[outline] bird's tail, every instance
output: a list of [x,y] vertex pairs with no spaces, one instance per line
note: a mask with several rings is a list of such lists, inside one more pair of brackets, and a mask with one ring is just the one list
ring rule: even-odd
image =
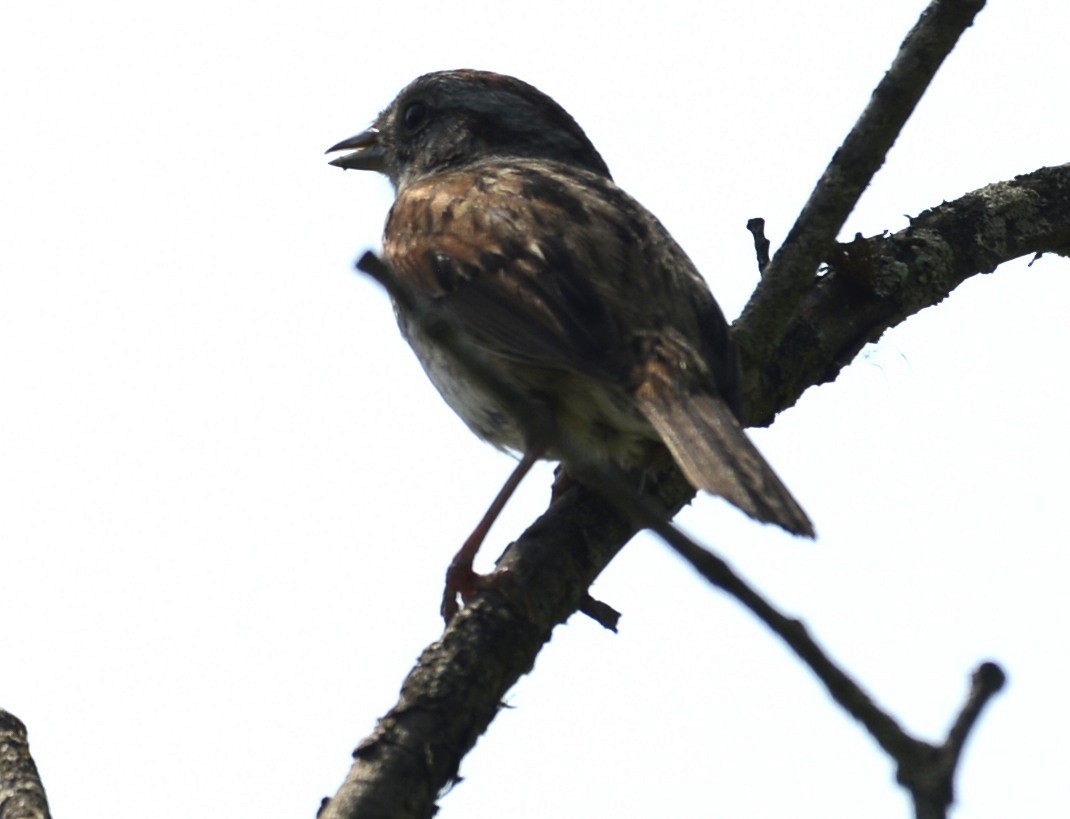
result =
[[655,429],[689,482],[697,488],[721,496],[756,520],[776,524],[797,535],[814,537],[814,529],[808,517],[746,435],[726,401],[708,392],[690,390],[677,379],[665,377],[659,366],[649,367],[635,394],[639,409]]

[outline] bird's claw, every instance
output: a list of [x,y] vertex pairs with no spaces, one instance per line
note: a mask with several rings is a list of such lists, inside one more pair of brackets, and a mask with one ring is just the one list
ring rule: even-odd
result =
[[440,609],[440,613],[447,626],[459,612],[461,607],[458,603],[458,596],[464,605],[468,604],[477,591],[498,589],[509,572],[507,569],[500,568],[488,574],[476,573],[470,564],[451,563],[447,571],[444,591]]

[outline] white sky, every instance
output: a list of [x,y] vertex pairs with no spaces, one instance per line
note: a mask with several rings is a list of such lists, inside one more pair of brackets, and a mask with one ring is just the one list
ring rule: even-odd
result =
[[[468,66],[515,73],[559,99],[587,130],[621,184],[660,216],[705,274],[729,316],[737,315],[756,280],[747,218],[763,215],[776,245],[925,2],[591,3],[55,3],[5,2],[0,20],[0,624],[0,704],[25,720],[56,816],[309,817],[345,776],[351,749],[390,705],[416,654],[439,633],[437,601],[446,564],[513,464],[471,436],[439,400],[396,332],[385,297],[350,268],[362,250],[376,246],[391,193],[385,180],[326,166],[323,149],[363,128],[408,80],[428,70]],[[1066,814],[1069,665],[1066,636],[1068,385],[1064,372],[1070,261],[1009,264],[908,322],[755,438],[818,524],[816,546],[748,522],[715,499],[702,498],[680,519],[788,611],[802,616],[825,645],[914,732],[941,739],[978,661],[997,658],[1011,676],[968,748],[959,785],[959,818]],[[905,817],[909,810],[883,754],[828,698],[806,670],[740,608],[707,588],[657,541],[638,538],[608,570],[594,593],[625,613],[619,637],[578,616],[556,636],[461,770],[466,780],[442,801],[443,817]],[[1064,0],[993,0],[939,76],[843,235],[901,229],[909,215],[996,180],[1067,161],[1068,12]],[[489,562],[546,504],[550,467],[531,477],[484,549]]]

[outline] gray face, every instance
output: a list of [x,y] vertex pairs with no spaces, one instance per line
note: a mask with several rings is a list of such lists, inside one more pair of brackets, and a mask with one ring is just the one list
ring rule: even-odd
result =
[[432,173],[477,163],[490,158],[544,158],[576,165],[608,178],[608,168],[580,127],[556,102],[530,85],[510,77],[472,70],[460,70],[426,74],[407,86],[377,118],[372,128],[329,149],[357,149],[331,163],[340,167],[378,171],[387,175],[396,188]]

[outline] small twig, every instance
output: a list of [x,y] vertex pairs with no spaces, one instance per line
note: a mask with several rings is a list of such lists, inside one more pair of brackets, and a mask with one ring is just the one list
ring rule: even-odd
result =
[[957,763],[967,739],[983,709],[994,695],[1003,689],[1006,682],[1006,675],[1000,666],[990,661],[981,664],[972,676],[970,693],[958,717],[949,732],[943,747],[949,758],[952,769]]
[[954,778],[964,746],[983,709],[995,694],[1001,690],[1006,681],[1005,673],[996,663],[984,662],[974,671],[968,696],[945,741],[938,747],[915,739],[905,753],[895,756],[897,764],[897,781],[910,792],[914,803],[916,819],[945,819],[948,809],[954,802]]
[[[748,335],[739,346],[761,361],[780,343],[799,295],[806,289],[851,211],[874,176],[937,71],[986,0],[933,0],[904,40],[893,63],[872,94],[871,100],[830,162],[780,249],[773,257],[743,313],[739,333]],[[746,320],[757,311],[766,317],[759,328]]]
[[598,623],[608,630],[616,633],[621,614],[609,605],[592,597],[588,593],[581,602],[578,610]]
[[770,261],[770,243],[764,234],[765,220],[762,218],[753,218],[747,221],[746,229],[752,234],[753,238],[759,272],[760,276],[764,276],[764,273]]

